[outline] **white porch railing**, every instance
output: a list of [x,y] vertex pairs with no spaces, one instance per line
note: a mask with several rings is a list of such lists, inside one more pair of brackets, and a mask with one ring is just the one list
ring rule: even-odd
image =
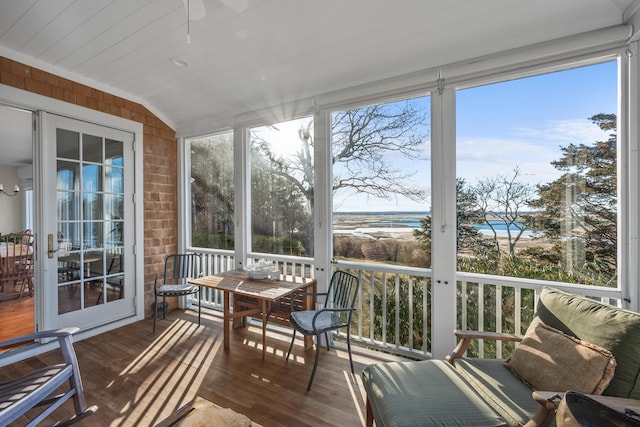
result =
[[[358,276],[361,282],[351,333],[352,342],[394,354],[420,359],[429,358],[431,354],[431,331],[438,326],[438,320],[431,318],[431,270],[380,264],[336,262],[333,267],[346,270]],[[540,291],[546,286],[581,294],[617,306],[621,306],[621,291],[617,289],[591,286],[574,285],[536,280],[457,272],[457,307],[456,320],[457,328],[497,332],[524,333],[532,318]],[[205,275],[232,270],[235,265],[233,253],[195,248],[190,251],[202,253]],[[273,261],[283,273],[313,278],[314,268],[310,260],[273,255],[259,257]],[[513,343],[498,344],[481,340],[470,347],[469,354],[480,357],[498,358],[507,357],[513,347]],[[201,303],[204,307],[222,311],[222,296],[220,292],[208,289],[203,292]]]

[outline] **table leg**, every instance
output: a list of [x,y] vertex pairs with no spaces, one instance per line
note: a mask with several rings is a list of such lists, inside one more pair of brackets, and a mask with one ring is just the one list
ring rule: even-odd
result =
[[[315,304],[314,297],[308,294],[305,298],[305,310],[315,310]],[[313,336],[304,336],[304,346],[305,350],[309,350],[313,348]],[[310,285],[305,288],[305,292],[312,293],[316,292],[315,285]]]
[[269,314],[267,308],[267,301],[263,299],[262,302],[262,347],[263,345],[262,354],[263,361],[266,357],[266,333],[267,321]]
[[230,326],[230,292],[224,290],[223,295],[223,346],[224,350],[229,350],[230,330],[229,332]]

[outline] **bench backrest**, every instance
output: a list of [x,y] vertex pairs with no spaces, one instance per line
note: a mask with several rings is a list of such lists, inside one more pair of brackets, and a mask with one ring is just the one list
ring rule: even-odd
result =
[[549,288],[544,288],[541,294],[536,313],[537,317],[546,324],[584,341],[600,346],[612,352],[616,359],[617,364],[614,377],[603,394],[613,396],[640,399],[640,314],[597,302],[588,298],[575,295]]

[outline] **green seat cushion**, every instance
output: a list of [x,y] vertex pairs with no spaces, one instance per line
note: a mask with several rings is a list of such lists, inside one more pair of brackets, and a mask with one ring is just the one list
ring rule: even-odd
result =
[[504,366],[503,360],[493,359],[465,358],[455,360],[456,369],[471,383],[478,394],[507,421],[510,426],[523,426],[541,408],[532,397],[533,390],[514,375]]
[[412,362],[395,362],[372,365],[365,368],[362,374],[363,382],[378,427],[439,426],[505,426],[509,425],[496,411],[486,404],[474,390],[470,383],[465,379],[447,362],[440,360],[427,360]]
[[584,341],[603,347],[613,353],[617,363],[614,376],[603,394],[620,397],[640,399],[640,314],[597,302],[590,299],[549,288],[544,288],[541,294],[536,313],[537,317],[546,324]]

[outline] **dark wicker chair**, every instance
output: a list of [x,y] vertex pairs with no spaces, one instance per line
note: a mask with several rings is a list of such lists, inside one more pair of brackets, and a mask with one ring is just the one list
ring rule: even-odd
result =
[[[318,363],[320,347],[320,336],[324,333],[327,349],[329,350],[328,332],[345,327],[347,328],[347,343],[351,372],[354,373],[350,341],[350,325],[360,282],[357,276],[338,270],[332,276],[327,293],[299,293],[294,296],[291,305],[290,321],[294,329],[292,338],[286,360],[290,357],[297,331],[306,336],[312,335],[316,337],[316,350],[314,366],[307,387],[308,392],[313,382]],[[294,302],[297,297],[309,295],[325,296],[324,308],[317,310],[296,311]]]
[[[201,291],[201,287],[187,283],[187,279],[203,277],[202,264],[202,258],[200,254],[171,254],[165,259],[164,274],[162,279],[162,283],[159,287],[157,276],[154,282],[154,316],[153,333],[156,329],[156,321],[158,310],[158,297],[162,297],[162,304],[163,318],[166,318],[166,297],[178,297],[193,294],[198,294],[198,302],[200,299]],[[201,325],[201,304],[199,301],[198,306],[198,325]]]

